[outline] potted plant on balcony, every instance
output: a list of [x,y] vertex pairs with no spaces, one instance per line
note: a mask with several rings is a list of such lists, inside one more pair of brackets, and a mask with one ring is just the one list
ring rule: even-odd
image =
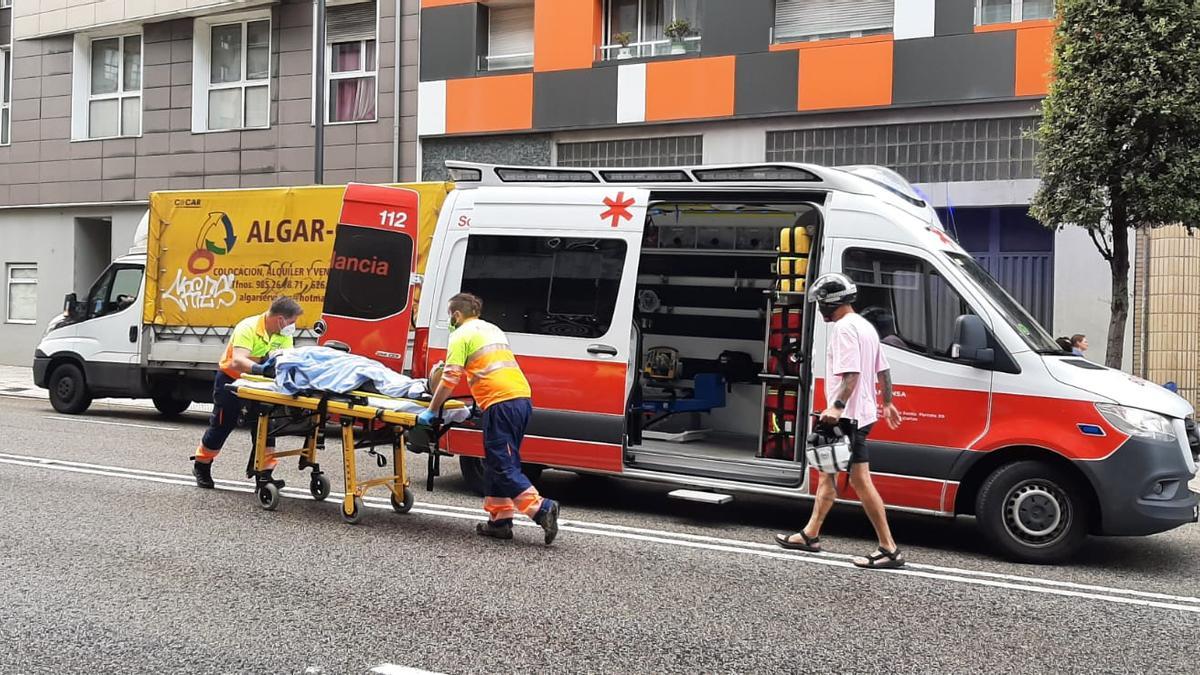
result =
[[685,38],[691,35],[693,31],[691,23],[687,19],[679,18],[674,20],[666,26],[664,33],[670,40],[670,54],[682,54],[686,52],[684,41]]
[[627,59],[632,57],[632,53],[629,47],[632,37],[630,32],[621,32],[613,35],[613,41],[622,47],[618,50],[617,57],[619,59]]

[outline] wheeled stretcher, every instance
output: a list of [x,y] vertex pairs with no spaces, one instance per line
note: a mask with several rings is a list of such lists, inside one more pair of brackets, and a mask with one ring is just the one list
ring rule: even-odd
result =
[[[240,399],[258,404],[251,407],[254,417],[253,450],[247,472],[256,482],[255,493],[263,509],[273,510],[278,506],[283,482],[274,478],[267,469],[275,459],[299,457],[299,470],[311,469],[309,490],[316,501],[323,501],[330,493],[330,483],[317,460],[324,450],[328,425],[335,417],[340,429],[345,486],[342,513],[345,522],[358,523],[363,513],[363,497],[370,488],[385,486],[390,490],[392,508],[399,513],[407,513],[415,503],[405,462],[405,449],[430,455],[427,489],[432,490],[434,477],[440,473],[440,452],[437,447],[437,438],[452,426],[469,418],[473,407],[459,400],[450,400],[443,406],[436,432],[417,425],[417,416],[427,408],[427,402],[410,399],[401,399],[363,391],[345,393],[316,392],[293,395],[276,391],[272,380],[248,374],[226,386]],[[381,467],[386,466],[388,458],[375,449],[382,446],[390,446],[393,475],[360,481],[358,477],[356,451],[366,449]],[[281,436],[301,436],[304,440],[302,448],[291,450],[275,450],[273,440]]]

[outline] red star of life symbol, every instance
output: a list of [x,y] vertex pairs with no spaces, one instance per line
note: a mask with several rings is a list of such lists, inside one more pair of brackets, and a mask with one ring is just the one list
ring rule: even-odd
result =
[[927,228],[940,239],[945,245],[949,247],[953,247],[954,243],[944,231],[938,228],[934,227]]
[[605,197],[602,202],[609,208],[600,215],[601,220],[611,219],[611,227],[616,228],[619,224],[621,219],[632,220],[633,216],[628,209],[636,202],[633,198],[625,198],[623,191],[620,191],[615,198]]

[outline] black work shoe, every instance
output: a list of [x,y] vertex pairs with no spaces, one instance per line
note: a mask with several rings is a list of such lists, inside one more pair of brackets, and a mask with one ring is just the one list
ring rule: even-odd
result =
[[490,522],[485,523],[478,523],[476,526],[477,535],[504,540],[511,540],[513,537],[513,527],[511,523],[503,525],[497,525]]
[[211,475],[211,463],[207,463],[195,461],[193,467],[193,474],[196,480],[197,487],[208,489],[213,489],[215,484]]
[[545,532],[544,540],[546,545],[550,545],[555,539],[558,533],[558,527],[559,505],[556,501],[548,500],[549,506],[535,517],[535,522],[543,528]]

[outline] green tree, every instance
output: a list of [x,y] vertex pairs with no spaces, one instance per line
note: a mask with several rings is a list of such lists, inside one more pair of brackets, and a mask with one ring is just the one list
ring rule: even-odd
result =
[[1030,212],[1047,227],[1086,227],[1098,251],[1110,265],[1112,298],[1106,364],[1120,369],[1126,322],[1129,312],[1130,231],[1180,223],[1191,229],[1200,223],[1200,4],[1195,0],[1058,0],[1060,20],[1055,34],[1054,80],[1042,107],[1043,117],[1036,134],[1041,146],[1037,160],[1042,179]]

